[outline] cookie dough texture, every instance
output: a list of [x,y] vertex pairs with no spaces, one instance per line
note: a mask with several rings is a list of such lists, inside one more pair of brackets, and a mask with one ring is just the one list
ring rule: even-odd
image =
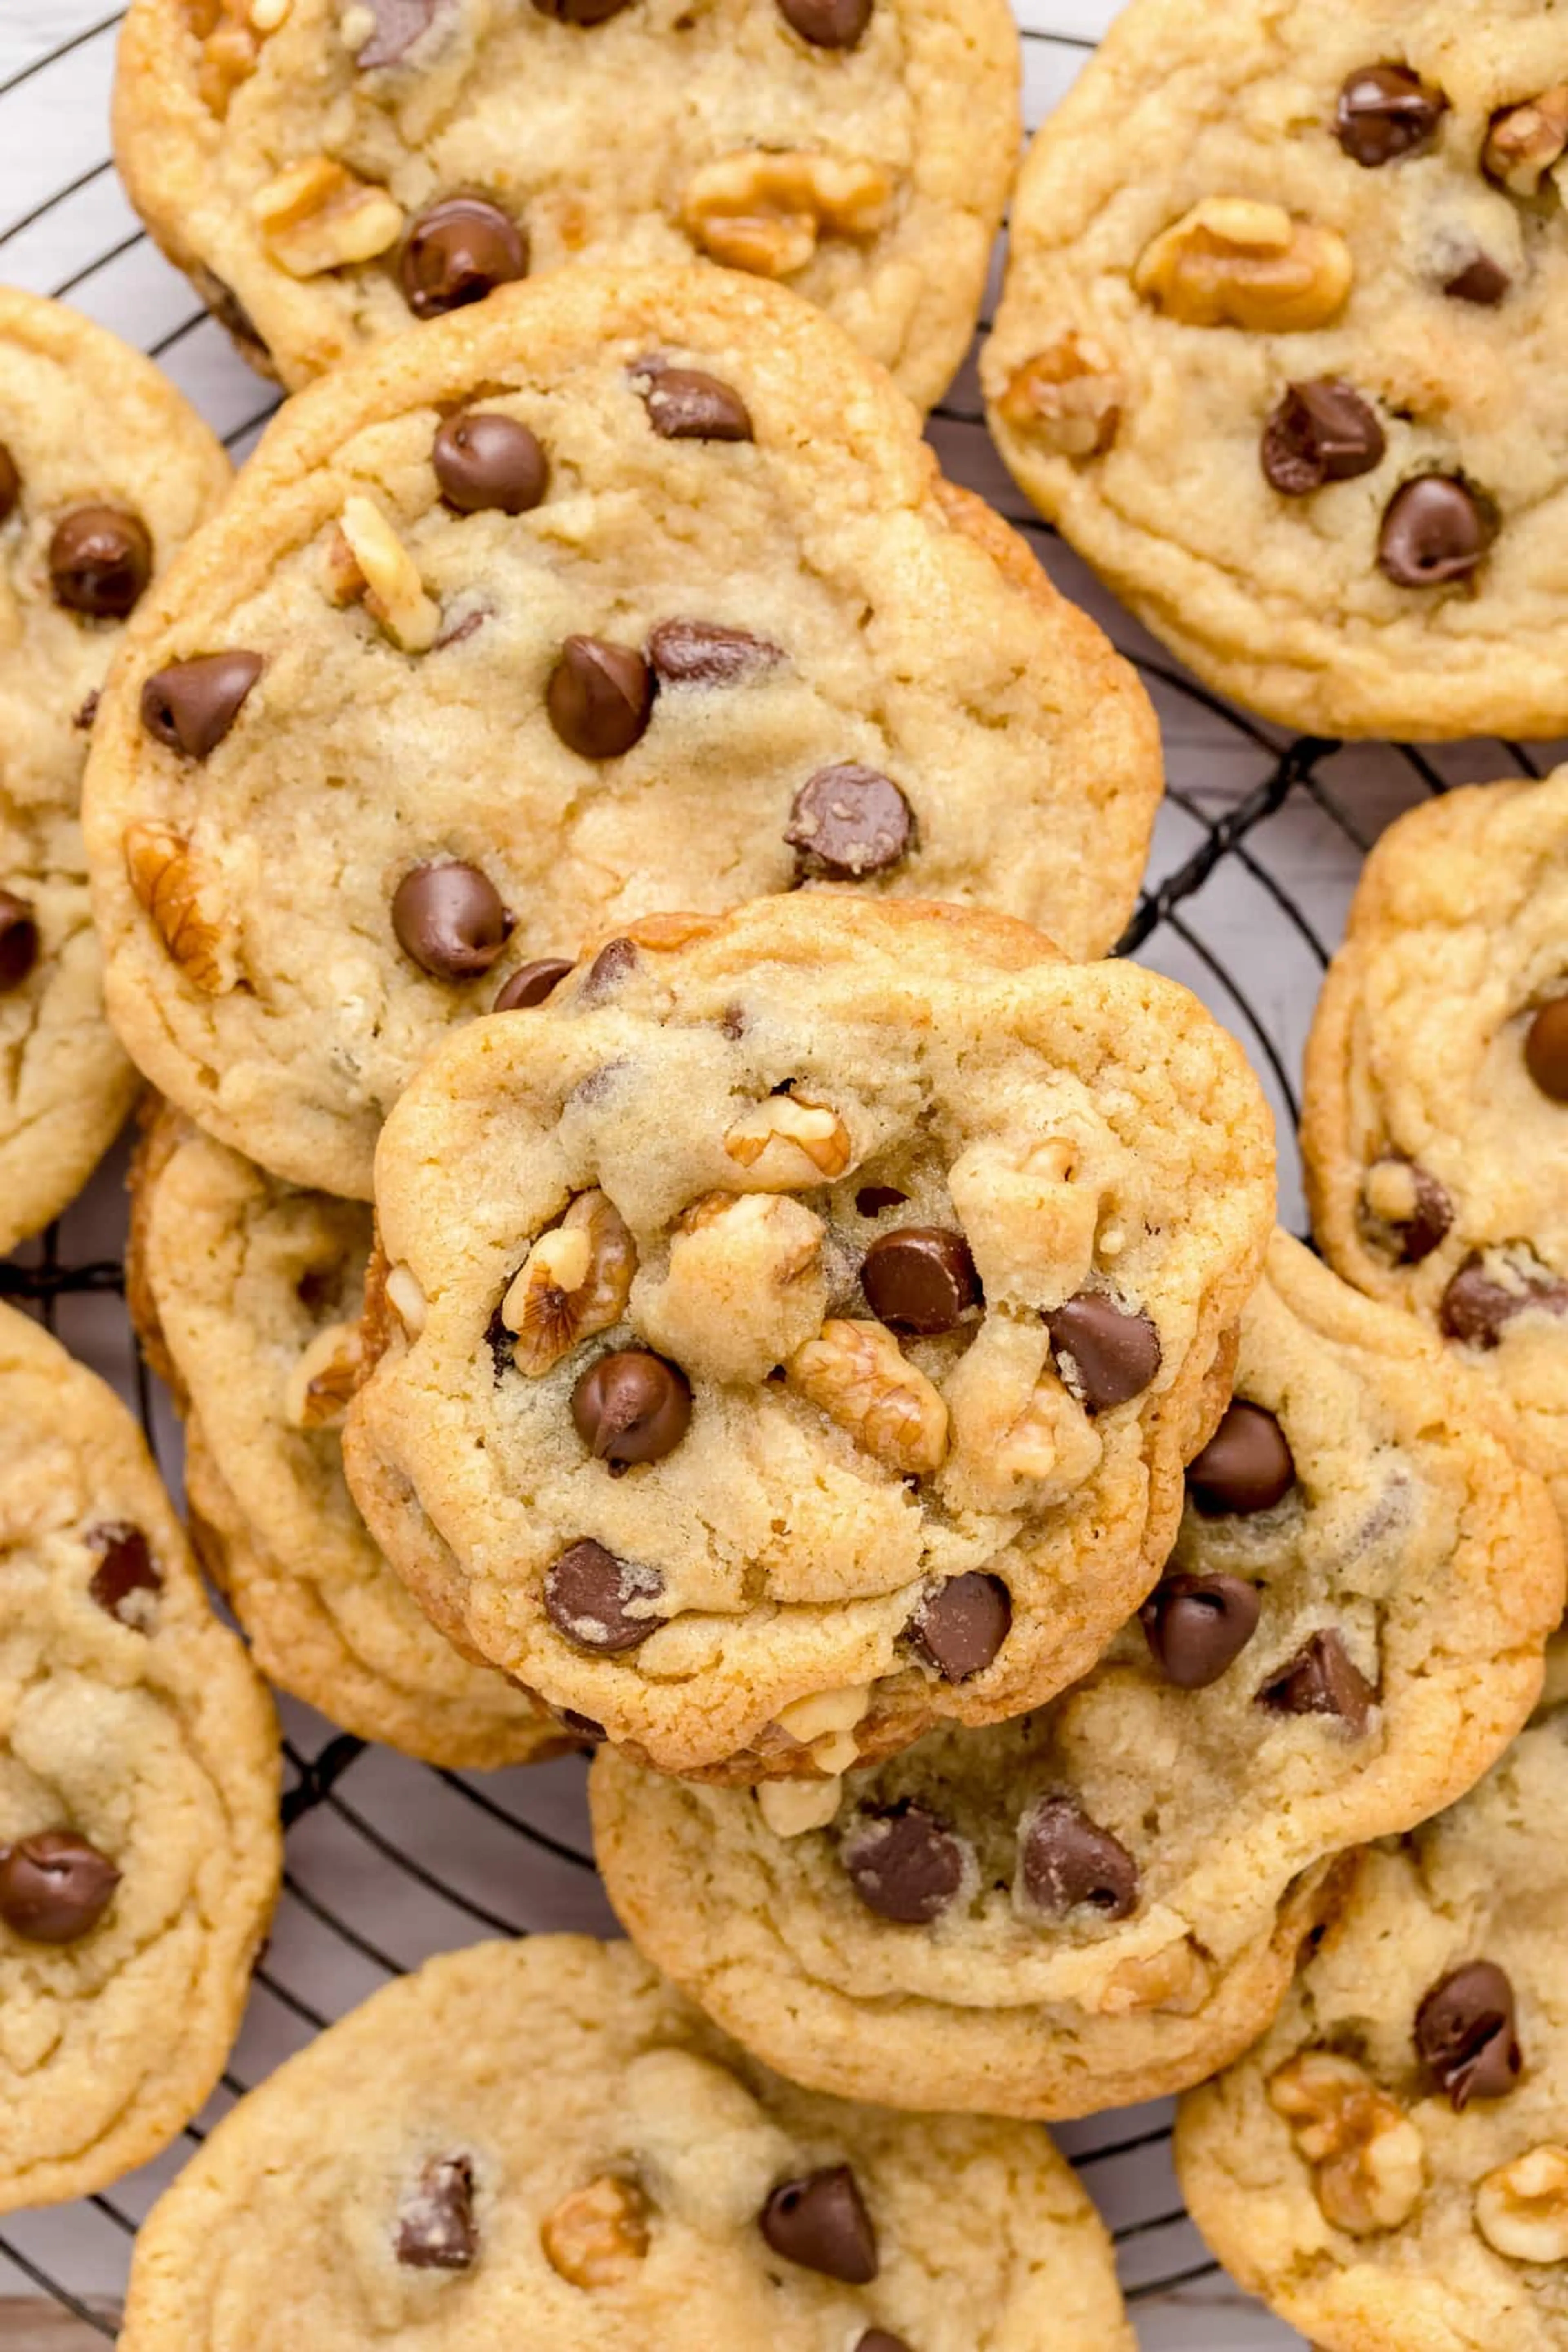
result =
[[[826,310],[924,407],[947,387],[972,335],[1020,142],[1018,40],[1006,0],[879,0],[865,8],[758,0],[635,0],[618,9],[529,6],[511,0],[381,0],[377,6],[314,0],[261,12],[237,0],[138,0],[122,35],[115,108],[116,154],[133,202],[170,258],[188,271],[247,355],[294,388],[412,325],[405,255],[433,205],[478,196],[522,234],[504,266],[494,229],[492,266],[542,272],[588,260],[632,277],[706,256],[777,278]],[[801,37],[795,21],[865,18],[848,47]]]
[[[1236,1393],[1282,1432],[1295,1475],[1279,1500],[1243,1510],[1190,1496],[1159,1599],[1233,1578],[1260,1602],[1254,1628],[1228,1665],[1198,1688],[1173,1681],[1136,1619],[1071,1692],[1021,1722],[936,1732],[889,1762],[847,1775],[830,1819],[798,1834],[776,1833],[763,1793],[663,1780],[605,1750],[593,1768],[595,1843],[613,1902],[640,1946],[730,2031],[795,2079],[882,2102],[1036,2116],[1083,2113],[1187,2086],[1246,2048],[1283,1998],[1301,1937],[1334,1897],[1323,1864],[1352,1845],[1421,1820],[1475,1783],[1526,1718],[1542,1684],[1542,1643],[1562,1610],[1563,1560],[1551,1500],[1478,1415],[1473,1384],[1404,1318],[1362,1300],[1289,1238],[1279,1234],[1242,1324]],[[1122,1916],[1081,1901],[1043,1916],[1020,1879],[1020,1844],[1041,1801],[1066,1799],[1128,1858]],[[964,1863],[929,1901],[930,1922],[888,1916],[885,1886],[858,1891],[875,1838],[909,1835],[911,1817],[922,1836],[957,1837]],[[1337,1639],[1372,1694],[1354,1719],[1262,1702],[1311,1641]]]
[[89,509],[111,508],[147,533],[149,565],[162,566],[218,501],[229,476],[226,457],[205,426],[152,364],[105,331],[58,304],[0,288],[0,444],[10,464],[0,466],[0,1255],[48,1223],[75,1195],[129,1112],[137,1079],[104,1018],[100,955],[90,922],[78,806],[88,743],[82,711],[100,686],[123,628],[121,620],[63,604],[50,565],[57,531]]
[[[1286,725],[1331,735],[1559,735],[1568,719],[1560,551],[1568,504],[1568,440],[1556,390],[1568,264],[1552,173],[1567,138],[1568,26],[1530,0],[1392,0],[1372,11],[1255,0],[1218,12],[1205,0],[1133,0],[1030,151],[1012,208],[1009,276],[983,370],[992,426],[1016,480],[1144,621],[1208,683]],[[1391,501],[1409,480],[1434,473],[1474,494],[1482,559],[1463,576],[1403,586],[1379,566],[1380,538]],[[1281,492],[1259,463],[1265,427],[1291,384],[1346,385],[1370,411],[1372,446]],[[1400,68],[1405,91],[1379,126],[1363,110],[1351,154],[1335,132],[1342,90],[1351,76]]]
[[[986,508],[942,479],[907,405],[824,317],[783,290],[711,269],[613,276],[583,270],[519,288],[395,344],[294,402],[273,426],[226,509],[147,617],[100,716],[88,823],[113,1016],[144,1070],[212,1134],[295,1181],[367,1197],[377,1128],[429,1046],[454,1021],[487,1009],[513,970],[638,916],[811,886],[990,903],[1039,923],[1070,954],[1103,952],[1132,907],[1161,786],[1157,729],[1137,678]],[[537,436],[549,480],[531,511],[458,513],[444,502],[432,456],[437,431],[464,403]],[[466,976],[416,962],[394,929],[398,887],[419,866],[457,861],[482,875],[494,920]],[[262,665],[216,746],[194,758],[146,731],[142,687],[172,663],[243,650]],[[651,417],[649,356],[712,379],[698,406],[751,438],[667,437]],[[641,650],[669,622],[729,635],[693,665],[658,639],[659,676]],[[880,826],[832,818],[849,790],[881,794]],[[342,534],[345,511],[380,586],[367,605]]]
[[[898,1748],[942,1717],[981,1724],[1019,1712],[1085,1670],[1155,1578],[1181,1512],[1181,1469],[1222,1411],[1237,1316],[1266,1247],[1274,1186],[1268,1116],[1238,1050],[1184,989],[1129,963],[1073,967],[1026,927],[972,910],[795,895],[712,919],[663,919],[605,944],[540,1009],[471,1024],[434,1055],[392,1116],[376,1160],[384,1352],[352,1406],[344,1449],[352,1486],[386,1553],[449,1631],[663,1770],[808,1776]],[[602,1360],[627,1351],[691,1410],[618,1476],[584,1437]],[[930,1232],[972,1286],[926,1337],[888,1327],[899,1305],[860,1276],[869,1249]],[[1106,1359],[1084,1391],[1068,1326],[1097,1322]],[[561,1556],[588,1542],[587,1582]]]
[[[180,1528],[133,1423],[116,1398],[28,1319],[0,1307],[0,2210],[84,2196],[153,2157],[203,2105],[229,2054],[275,1896],[280,1866],[278,1741],[270,1703],[237,1641],[213,1620]],[[14,1925],[22,1842],[57,1832],[85,1840],[118,1878],[100,1917],[83,1931],[44,1941]]]
[[1328,974],[1308,1046],[1302,1142],[1313,1226],[1327,1257],[1361,1290],[1406,1308],[1440,1331],[1511,1411],[1521,1454],[1548,1481],[1568,1525],[1568,1110],[1531,1073],[1531,1039],[1545,1008],[1568,991],[1568,768],[1542,782],[1463,789],[1403,815],[1373,847],[1352,905],[1346,940]]
[[269,1678],[359,1736],[449,1768],[480,1768],[531,1761],[563,1746],[560,1727],[500,1674],[468,1663],[437,1633],[377,1551],[349,1495],[342,1469],[341,1424],[360,1364],[359,1323],[372,1232],[369,1209],[274,1181],[164,1108],[148,1125],[134,1168],[130,1291],[145,1352],[174,1392],[185,1420],[185,1481],[193,1536]]
[[[1072,2173],[1045,2136],[1001,2122],[881,2114],[796,2091],[749,2060],[625,1946],[544,1936],[445,1956],[380,1992],[240,2104],[157,2207],[138,2241],[121,2352],[290,2352],[303,2340],[346,2352],[416,2346],[437,2352],[510,2352],[523,2313],[528,2341],[543,2352],[661,2352],[679,2342],[752,2352],[835,2352],[895,2339],[923,2352],[1133,2352],[1105,2231]],[[869,2224],[875,2275],[853,2284],[782,2255],[763,2239],[757,2216],[777,2186],[847,2165]],[[432,2190],[445,2188],[447,2265],[410,2263],[411,2238],[432,2232]]]
[[[1267,2037],[1237,2065],[1183,2102],[1175,2144],[1183,2189],[1203,2232],[1230,2272],[1327,2352],[1551,2352],[1568,2336],[1568,2034],[1561,1971],[1568,1894],[1560,1824],[1568,1797],[1568,1715],[1557,1713],[1523,1735],[1479,1790],[1402,1843],[1376,1847],[1364,1857],[1354,1890]],[[1432,1989],[1478,1961],[1504,1972],[1523,2067],[1513,2080],[1500,2068],[1458,2111],[1418,2058],[1416,2014]],[[1302,2069],[1327,2053],[1360,2071],[1343,2085],[1360,2107],[1331,2109],[1327,2127],[1342,2144],[1336,2180],[1301,2152],[1290,2119],[1276,2104]],[[1381,2200],[1385,2227],[1350,2231],[1342,2221],[1369,2192]]]

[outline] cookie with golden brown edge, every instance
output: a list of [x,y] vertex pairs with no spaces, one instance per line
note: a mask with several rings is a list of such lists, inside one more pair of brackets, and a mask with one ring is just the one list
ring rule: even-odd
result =
[[135,1425],[119,1400],[31,1321],[0,1306],[0,2211],[79,2198],[152,2158],[202,2107],[229,2055],[277,1891],[280,1866],[278,1734],[268,1698],[237,1639],[214,1620],[182,1532]]
[[[344,1459],[361,1509],[396,1568],[475,1650],[660,1769],[745,1780],[823,1772],[895,1749],[937,1721],[993,1722],[1044,1699],[1086,1668],[1154,1580],[1181,1511],[1181,1471],[1224,1409],[1237,1315],[1262,1262],[1274,1192],[1269,1118],[1238,1050],[1184,989],[1128,963],[1074,967],[1026,927],[969,909],[795,895],[715,917],[658,918],[604,941],[541,1006],[470,1024],[434,1054],[392,1115],[377,1157],[377,1216],[386,1266],[373,1319],[385,1349],[350,1410]],[[439,1570],[409,1550],[418,1528],[447,1555]]]
[[821,306],[925,408],[947,387],[972,335],[1020,142],[1018,37],[1001,0],[136,0],[121,35],[114,111],[116,154],[132,200],[161,246],[188,274],[246,355],[294,388],[415,324],[476,302],[496,287],[570,262],[614,267],[629,277],[704,257],[779,282]]
[[1090,621],[1057,597],[1020,541],[976,499],[942,481],[907,404],[826,317],[781,289],[710,269],[608,276],[581,269],[522,286],[388,347],[293,402],[274,425],[228,508],[146,619],[100,712],[89,791],[89,829],[113,1019],[150,1076],[210,1133],[295,1182],[367,1196],[378,1126],[436,1038],[621,923],[662,909],[721,907],[795,887],[993,903],[1039,923],[1071,954],[1103,951],[1132,906],[1160,788],[1158,737],[1143,691]]
[[1568,143],[1568,22],[1528,0],[1383,0],[1376,8],[1326,9],[1315,0],[1133,0],[1033,146],[1012,209],[1007,283],[982,370],[993,430],[1017,482],[1147,625],[1209,684],[1288,726],[1330,736],[1559,736],[1568,725],[1568,652],[1559,557],[1568,499],[1568,440],[1555,388],[1568,266],[1559,195]]
[[1307,1053],[1302,1143],[1313,1227],[1331,1263],[1362,1290],[1405,1307],[1440,1333],[1512,1410],[1521,1454],[1549,1483],[1568,1525],[1568,767],[1542,782],[1463,789],[1405,814],[1378,842],[1369,858],[1315,1017]]

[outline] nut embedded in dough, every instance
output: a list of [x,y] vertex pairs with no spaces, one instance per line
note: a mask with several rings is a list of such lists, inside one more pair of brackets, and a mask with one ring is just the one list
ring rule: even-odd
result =
[[172,959],[198,990],[214,996],[224,994],[234,982],[222,952],[220,929],[202,910],[199,882],[189,842],[166,825],[138,822],[128,828],[123,840],[126,870],[135,896],[151,919]]
[[571,1204],[560,1224],[541,1234],[502,1302],[501,1323],[516,1337],[512,1354],[520,1370],[534,1378],[548,1371],[583,1339],[610,1328],[624,1315],[637,1264],[636,1247],[623,1220],[605,1192],[596,1190],[580,1195]]
[[894,1336],[880,1324],[835,1318],[793,1357],[787,1369],[791,1384],[850,1433],[871,1456],[902,1476],[925,1476],[940,1466],[948,1447],[948,1409],[940,1392],[918,1368],[904,1358]]
[[363,181],[343,165],[323,155],[292,163],[258,192],[252,202],[252,215],[262,241],[274,262],[292,278],[302,279],[373,259],[389,249],[403,233],[404,211],[385,189]]
[[1280,205],[1239,198],[1205,197],[1152,243],[1137,262],[1132,280],[1137,292],[1175,320],[1199,327],[1232,326],[1260,332],[1304,331],[1327,325],[1344,307],[1354,270],[1349,248],[1337,232],[1292,216]]
[[1486,2175],[1477,2185],[1474,2206],[1477,2227],[1489,2244],[1510,2260],[1542,2264],[1568,2262],[1568,2147],[1544,2143]]
[[614,2286],[634,2275],[647,2254],[650,2242],[647,2200],[634,2181],[605,2174],[565,2198],[541,2224],[541,2240],[547,2260],[561,2277],[584,2290]]
[[1045,449],[1080,463],[1103,454],[1114,444],[1126,392],[1100,344],[1092,338],[1068,331],[1022,364],[1012,374],[997,405],[1005,423]]
[[1415,2210],[1425,2185],[1425,2157],[1420,2132],[1401,2107],[1353,2062],[1328,2052],[1308,2050],[1279,2069],[1268,2086],[1270,2104],[1289,2122],[1299,2152],[1314,2168],[1314,2190],[1326,2219],[1351,2235],[1364,2236],[1396,2228]]
[[688,184],[682,204],[682,225],[709,255],[725,265],[775,278],[790,276],[809,263],[823,231],[855,236],[868,236],[884,224],[894,191],[887,173],[872,163],[805,152],[747,150],[721,158],[699,170]]

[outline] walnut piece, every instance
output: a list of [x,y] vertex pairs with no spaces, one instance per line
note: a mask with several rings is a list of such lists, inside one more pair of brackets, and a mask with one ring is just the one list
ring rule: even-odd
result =
[[290,1426],[302,1432],[341,1427],[352,1399],[365,1372],[360,1323],[344,1321],[324,1328],[303,1351],[290,1374],[285,1395],[285,1415]]
[[584,1338],[610,1328],[624,1316],[637,1266],[636,1247],[628,1229],[605,1193],[595,1189],[574,1198],[559,1224],[540,1234],[501,1303],[501,1323],[515,1335],[513,1354],[518,1369],[533,1378],[548,1372]]
[[702,249],[725,265],[777,278],[797,272],[811,260],[823,232],[858,237],[873,235],[885,220],[894,190],[887,173],[869,162],[837,158],[813,152],[742,150],[702,166],[688,184],[682,202],[682,224]]
[[218,120],[226,119],[234,93],[256,69],[263,38],[280,25],[289,13],[289,0],[187,0],[186,15],[190,28],[201,47],[195,84],[200,100]]
[[1568,145],[1568,86],[1559,85],[1546,90],[1535,99],[1502,110],[1492,119],[1481,160],[1487,174],[1521,198],[1539,194],[1543,178],[1560,163]]
[[834,1318],[824,1324],[818,1336],[797,1350],[787,1366],[790,1383],[845,1430],[882,1465],[903,1476],[927,1475],[940,1466],[948,1447],[948,1409],[941,1394],[919,1369],[904,1358],[894,1334],[879,1323]]
[[716,1192],[687,1210],[671,1239],[667,1267],[661,1277],[640,1276],[633,1307],[637,1327],[655,1347],[691,1370],[727,1382],[758,1382],[819,1331],[827,1307],[827,1284],[822,1263],[824,1222],[798,1201],[778,1194]]
[[1026,362],[1013,373],[997,405],[1004,423],[1049,453],[1080,463],[1105,453],[1115,440],[1125,392],[1100,344],[1069,331]]
[[1183,1937],[1157,1952],[1121,1960],[1110,1972],[1095,2005],[1098,2014],[1112,2017],[1152,2011],[1181,2016],[1195,2015],[1212,1992],[1214,1972],[1190,1937]]
[[188,840],[167,826],[139,821],[128,827],[122,840],[127,874],[135,896],[151,919],[172,959],[198,991],[212,995],[223,994],[234,984],[218,927],[203,909],[196,870]]
[[726,1154],[752,1176],[758,1191],[785,1192],[838,1177],[850,1166],[850,1136],[833,1108],[795,1094],[769,1096],[734,1121],[724,1137]]
[[341,520],[342,538],[364,584],[364,606],[402,651],[419,654],[430,649],[440,631],[440,608],[426,593],[416,564],[385,517],[368,498],[355,494],[345,500]]
[[424,1329],[427,1318],[428,1304],[421,1286],[409,1266],[399,1263],[389,1269],[384,1281],[384,1296],[408,1338],[416,1339]]
[[605,2174],[565,2198],[541,2224],[541,2243],[552,2268],[567,2282],[584,2290],[616,2285],[632,2277],[647,2256],[650,2241],[647,2200],[635,2182]]
[[1314,2168],[1315,2195],[1327,2221],[1352,2235],[1365,2236],[1397,2227],[1409,2217],[1421,2198],[1426,2172],[1420,2132],[1396,2102],[1378,2087],[1354,2061],[1325,2051],[1301,2053],[1278,2071],[1268,2086],[1270,2104],[1289,2122],[1298,2152]]
[[1255,331],[1294,332],[1322,327],[1337,315],[1349,294],[1354,271],[1349,248],[1337,232],[1293,217],[1280,205],[1247,199],[1206,197],[1149,245],[1134,268],[1135,291],[1169,317],[1196,327],[1233,326]]
[[1476,2226],[1495,2251],[1512,2260],[1543,2264],[1568,2262],[1568,2147],[1544,2143],[1485,2176],[1477,2186],[1474,2203]]
[[403,234],[404,210],[384,188],[364,182],[341,163],[322,155],[288,166],[252,198],[252,215],[269,257],[290,276],[301,279],[371,260],[390,248]]

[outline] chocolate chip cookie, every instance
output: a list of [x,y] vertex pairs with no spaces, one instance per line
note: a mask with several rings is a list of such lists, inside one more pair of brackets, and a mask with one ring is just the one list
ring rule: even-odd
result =
[[1361,1299],[1293,1241],[1279,1234],[1242,1324],[1235,1402],[1186,1474],[1187,1509],[1163,1580],[1092,1672],[1054,1705],[1014,1723],[935,1732],[893,1760],[827,1783],[729,1790],[661,1780],[605,1751],[593,1768],[595,1843],[613,1903],[641,1948],[749,2047],[796,2080],[890,2104],[1034,2116],[1081,2114],[1185,2087],[1246,2048],[1282,1999],[1302,1937],[1333,1900],[1329,1863],[1353,1844],[1422,1819],[1473,1784],[1526,1718],[1542,1685],[1542,1644],[1562,1609],[1563,1552],[1549,1496],[1477,1415],[1472,1382],[1405,1318]]
[[89,917],[78,803],[94,702],[126,623],[159,570],[221,497],[229,467],[213,436],[153,366],[102,329],[48,300],[0,288],[0,1255],[50,1222],[74,1196],[121,1126],[133,1100],[137,1078],[104,1019],[100,956]]
[[535,2352],[667,2352],[679,2344],[753,2352],[1134,2352],[1102,2223],[1047,2136],[1002,2122],[890,2116],[797,2091],[747,2058],[626,1946],[565,1936],[485,1945],[439,1958],[380,1991],[239,2105],[155,2208],[137,2243],[121,2352],[299,2352],[299,2347],[513,2352],[522,2332]]
[[1554,359],[1568,279],[1559,189],[1568,144],[1568,25],[1522,0],[1388,0],[1373,11],[1258,0],[1217,11],[1205,0],[1133,0],[1031,151],[1012,210],[1009,275],[983,372],[993,430],[1017,481],[1152,628],[1208,683],[1287,725],[1330,735],[1560,735],[1568,726],[1568,646],[1559,554],[1568,501],[1568,447]]
[[1161,784],[1157,730],[1137,678],[981,501],[942,481],[907,405],[823,315],[776,289],[714,269],[622,276],[563,271],[400,341],[290,404],[140,636],[100,715],[89,790],[89,833],[114,1017],[149,1076],[210,1133],[297,1183],[367,1196],[378,1125],[436,1037],[497,1003],[534,1003],[586,937],[658,909],[721,906],[796,887],[992,902],[1039,923],[1071,954],[1103,951],[1133,903]]
[[1184,2101],[1175,2145],[1183,2185],[1195,2219],[1228,2269],[1327,2352],[1554,2352],[1568,2337],[1568,2051],[1563,2024],[1562,1957],[1568,1928],[1568,1865],[1559,1828],[1568,1799],[1568,1714],[1557,1712],[1526,1732],[1475,1793],[1401,1843],[1375,1847],[1363,1858],[1354,1889],[1266,2039],[1231,2071]]
[[479,300],[500,285],[584,259],[635,275],[701,257],[785,285],[826,310],[922,408],[941,396],[970,341],[1020,143],[1018,41],[1006,0],[137,0],[121,37],[115,114],[117,156],[132,200],[163,249],[185,270],[247,355],[295,388],[386,336]]
[[132,1421],[115,1397],[32,1322],[0,1306],[0,2211],[81,2197],[153,2158],[203,2105],[229,2054],[279,1880],[278,1738],[270,1705],[238,1642],[213,1619],[182,1533]]
[[1302,1140],[1313,1224],[1327,1256],[1356,1286],[1419,1315],[1511,1406],[1522,1455],[1550,1483],[1568,1525],[1568,767],[1543,782],[1463,789],[1407,813],[1374,846],[1352,908],[1348,935],[1324,986],[1308,1047]]
[[1037,1702],[1085,1670],[1155,1579],[1180,1514],[1183,1469],[1223,1410],[1237,1316],[1267,1245],[1273,1184],[1268,1117],[1237,1049],[1182,988],[1128,963],[1073,967],[1026,927],[973,910],[795,895],[710,919],[660,917],[603,941],[541,1005],[469,1024],[433,1055],[393,1114],[377,1157],[377,1215],[385,1261],[370,1296],[379,1362],[350,1410],[344,1456],[357,1500],[395,1567],[475,1650],[663,1770],[814,1777],[899,1748],[936,1721],[992,1722]]

